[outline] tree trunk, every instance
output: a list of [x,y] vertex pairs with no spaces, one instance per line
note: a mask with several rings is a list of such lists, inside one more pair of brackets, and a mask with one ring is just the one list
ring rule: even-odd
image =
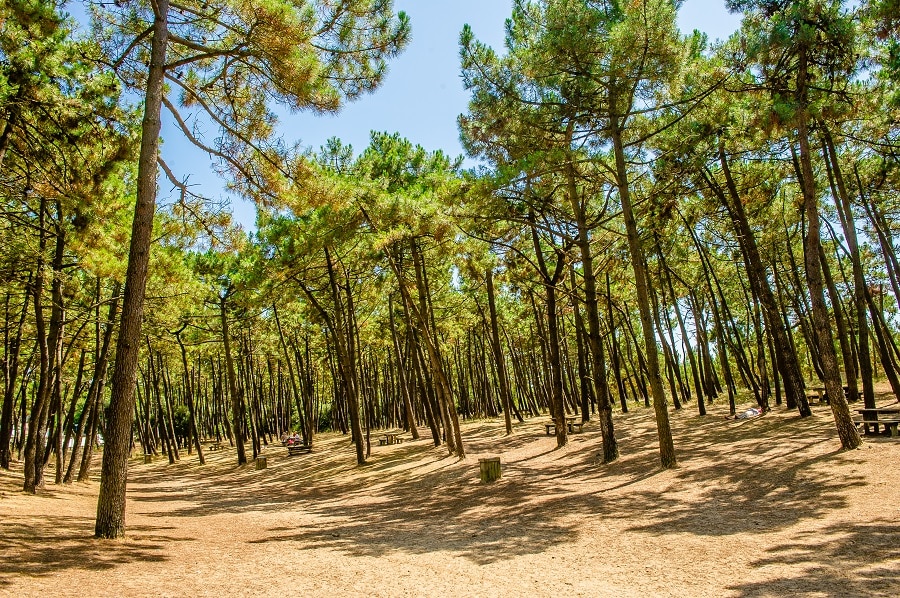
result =
[[[857,322],[859,366],[863,389],[863,397],[866,408],[875,408],[873,376],[869,337],[868,323],[866,315],[866,284],[860,256],[856,228],[846,187],[832,138],[827,128],[822,127],[822,134],[826,152],[826,157],[831,166],[830,171],[833,176],[837,192],[834,197],[839,217],[847,244],[851,260],[854,286],[854,303]],[[857,392],[855,374],[851,383],[848,369],[848,386],[851,386],[851,391]],[[856,400],[859,396],[853,393],[850,400]]]
[[189,433],[190,437],[188,445],[192,440],[197,451],[198,458],[200,465],[205,465],[205,460],[198,431],[193,389],[193,381],[191,378],[186,349],[181,334],[187,325],[187,323],[174,333],[179,346],[182,362],[182,366],[184,370],[185,388],[185,397],[189,413]]
[[710,186],[719,197],[730,217],[738,239],[752,291],[761,304],[766,327],[772,337],[775,344],[776,366],[780,372],[789,405],[796,404],[802,418],[812,414],[805,396],[803,379],[796,353],[788,337],[788,331],[784,328],[779,308],[769,282],[762,259],[741,198],[733,178],[725,151],[724,143],[719,143],[719,162],[726,181],[726,193],[718,189],[713,178],[709,173],[705,175]]
[[413,238],[411,245],[416,284],[419,297],[418,319],[421,325],[422,338],[428,353],[434,378],[437,383],[436,388],[437,394],[447,414],[449,424],[447,441],[449,449],[461,459],[465,459],[465,450],[462,442],[460,425],[454,398],[444,366],[438,342],[439,338],[431,302],[431,296],[423,257],[418,242]]
[[489,267],[486,271],[486,280],[490,320],[491,345],[497,374],[499,390],[504,413],[504,419],[507,436],[512,433],[511,413],[512,407],[512,401],[508,377],[502,353],[502,346],[500,340],[493,280],[493,269]]
[[801,45],[797,75],[798,125],[797,135],[800,149],[801,183],[808,226],[805,248],[806,277],[812,302],[813,322],[824,372],[824,382],[843,449],[857,448],[861,442],[844,396],[825,300],[820,264],[820,226],[814,176],[810,155],[807,116],[807,50]]
[[99,538],[118,538],[125,534],[125,496],[127,477],[127,463],[131,441],[136,373],[139,354],[144,301],[156,195],[161,104],[168,35],[167,22],[169,0],[156,0],[156,6],[151,45],[138,171],[138,191],[132,230],[120,328],[116,346],[116,356],[112,380],[112,394],[107,425],[95,530],[95,536]]
[[[291,394],[294,399],[300,420],[303,421],[303,412],[300,393],[298,388],[294,370],[293,363],[289,354],[283,331],[278,314],[277,306],[273,303],[272,307],[279,336],[279,344],[282,350],[282,353],[288,367],[289,387]],[[301,425],[301,433],[304,444],[311,445],[311,439],[307,437],[306,427]]]
[[[900,267],[894,246],[890,227],[878,206],[866,201],[862,191],[859,192],[865,210],[873,227],[877,234],[882,251],[886,270],[888,274],[896,300],[900,301],[900,280],[898,280],[898,271]],[[862,186],[858,171],[858,168],[854,165],[854,171],[858,186],[861,190]]]
[[232,421],[232,432],[237,450],[237,457],[238,465],[244,465],[248,463],[244,441],[244,433],[243,429],[244,419],[243,393],[241,388],[238,384],[231,348],[231,343],[227,312],[227,304],[228,292],[221,297],[219,308],[222,339],[224,352],[226,373],[231,401]]
[[169,461],[170,465],[175,463],[174,444],[174,439],[168,424],[168,418],[165,410],[163,406],[162,395],[160,388],[160,379],[161,375],[155,361],[151,344],[147,336],[146,341],[148,349],[148,368],[147,373],[151,387],[147,388],[148,400],[151,393],[155,400],[156,410],[156,426],[159,431],[163,446]]
[[585,343],[586,332],[581,310],[580,299],[577,292],[576,276],[574,266],[570,265],[571,297],[575,331],[577,366],[577,371],[579,402],[582,416],[582,422],[590,421],[590,408],[596,402],[592,394],[592,382],[587,365],[587,351]]
[[403,397],[403,404],[406,417],[406,423],[411,433],[413,439],[419,439],[419,433],[416,425],[416,421],[409,381],[397,330],[395,324],[392,300],[392,296],[389,296],[389,303],[388,307],[389,315],[389,320],[397,366],[400,390]]
[[546,295],[548,364],[550,369],[550,408],[551,416],[554,421],[558,448],[567,444],[567,428],[565,417],[563,399],[562,366],[561,362],[556,291],[565,269],[565,262],[564,255],[557,254],[554,272],[550,272],[544,257],[536,225],[532,221],[531,226],[532,242]]
[[16,394],[16,382],[18,375],[22,334],[28,310],[28,305],[30,298],[30,287],[26,287],[24,300],[15,335],[6,345],[4,386],[4,397],[2,409],[0,416],[0,467],[7,470],[10,468],[11,450],[10,442],[13,429],[13,417]]
[[666,263],[665,258],[660,250],[661,264],[665,275],[680,331],[681,335],[689,361],[694,384],[699,415],[706,416],[706,411],[704,397],[699,372],[693,351],[690,346],[688,332],[675,293],[671,278],[670,271]]
[[334,318],[330,316],[318,302],[310,291],[304,287],[304,291],[328,323],[334,339],[338,365],[346,395],[348,416],[351,432],[351,436],[355,446],[358,466],[365,464],[365,454],[359,403],[360,393],[358,376],[353,353],[355,344],[349,332],[349,324],[344,314],[344,308],[331,254],[327,246],[324,250],[334,311]]
[[[62,428],[65,432],[65,436],[63,440],[60,444],[61,450],[57,457],[57,467],[55,484],[59,484],[63,483],[63,477],[65,461],[68,451],[68,445],[72,439],[75,416],[78,400],[83,389],[82,384],[85,366],[85,359],[87,351],[82,349],[72,395]],[[77,453],[73,444],[72,457]]]
[[644,265],[644,255],[630,196],[622,133],[613,95],[610,110],[610,131],[612,139],[616,165],[616,180],[626,231],[638,305],[646,351],[646,359],[656,419],[661,464],[663,468],[673,468],[677,462],[667,409],[667,403],[662,385],[653,320],[649,297],[647,277]]
[[628,413],[627,395],[622,374],[622,366],[620,357],[619,344],[613,312],[610,277],[607,271],[606,279],[607,320],[610,328],[609,332],[610,352],[612,357],[614,378],[615,378],[621,407],[623,413]]
[[46,200],[41,198],[39,210],[39,254],[34,281],[33,294],[35,314],[35,330],[39,353],[38,387],[29,417],[28,435],[25,442],[24,475],[24,491],[33,494],[43,485],[41,477],[43,466],[43,443],[47,414],[49,410],[50,364],[49,348],[43,304],[45,271],[44,255],[47,241],[46,224]]
[[587,338],[590,355],[592,359],[590,368],[597,402],[604,462],[608,463],[617,459],[619,455],[612,416],[612,407],[607,376],[606,359],[600,331],[600,319],[596,279],[584,206],[578,197],[575,181],[574,167],[571,161],[567,164],[567,197],[575,215],[578,232],[577,243],[579,247],[582,264],[585,302],[585,315],[588,325]]

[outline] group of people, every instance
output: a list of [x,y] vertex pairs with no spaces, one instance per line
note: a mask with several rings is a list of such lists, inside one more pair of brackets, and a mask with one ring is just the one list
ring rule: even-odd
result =
[[301,436],[296,432],[289,433],[284,439],[283,442],[286,446],[289,446],[297,444],[301,444],[302,442]]

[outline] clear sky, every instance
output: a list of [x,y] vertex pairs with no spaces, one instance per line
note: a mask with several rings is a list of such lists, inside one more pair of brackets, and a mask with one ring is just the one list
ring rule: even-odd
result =
[[[457,116],[466,110],[468,98],[460,80],[458,36],[465,22],[470,24],[477,38],[499,50],[503,47],[504,23],[511,13],[511,0],[395,0],[395,8],[409,14],[412,27],[412,39],[406,50],[390,63],[386,80],[376,92],[348,105],[338,115],[316,116],[306,113],[291,115],[284,119],[281,129],[290,142],[296,141],[316,149],[332,136],[352,145],[358,153],[367,146],[370,130],[396,132],[429,150],[441,149],[452,156],[462,154],[456,122]],[[190,182],[198,185],[197,190],[216,198],[223,194],[222,185],[210,168],[211,161],[207,155],[188,144],[169,122],[163,128],[163,157],[179,176],[190,175]],[[698,29],[707,33],[711,40],[728,37],[739,26],[739,18],[725,11],[724,0],[686,0],[679,14],[679,26],[685,32]],[[255,215],[253,206],[234,198],[232,202],[236,219],[246,226],[253,226]],[[161,179],[161,201],[172,195],[170,183]],[[78,9],[70,5],[70,12],[77,13]]]

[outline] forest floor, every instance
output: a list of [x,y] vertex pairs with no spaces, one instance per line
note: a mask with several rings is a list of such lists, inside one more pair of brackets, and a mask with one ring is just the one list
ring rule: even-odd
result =
[[[814,408],[814,416],[804,420],[782,408],[752,420],[727,420],[727,405],[715,404],[703,419],[692,404],[670,415],[680,465],[672,470],[660,469],[653,410],[640,407],[614,417],[622,458],[608,466],[601,463],[598,424],[592,421],[562,449],[543,431],[544,416],[515,425],[514,435],[505,437],[502,420],[464,423],[465,461],[449,457],[428,438],[381,447],[374,438],[369,466],[358,467],[348,438],[330,434],[319,435],[312,454],[289,457],[281,446],[267,447],[268,468],[237,467],[234,449],[207,452],[207,466],[184,454],[174,466],[161,458],[148,465],[135,458],[130,465],[125,541],[92,540],[98,482],[61,486],[50,483],[34,497],[21,493],[21,464],[0,475],[0,595],[165,596],[709,596],[899,596],[900,585],[900,439],[869,437],[859,450],[841,451],[828,406]],[[479,482],[478,457],[500,456],[503,478],[489,485]],[[878,405],[894,401],[883,394]]]

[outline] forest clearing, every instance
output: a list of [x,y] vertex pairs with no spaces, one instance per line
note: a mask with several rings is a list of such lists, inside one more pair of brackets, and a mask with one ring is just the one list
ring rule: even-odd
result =
[[[70,588],[97,595],[652,596],[900,596],[898,453],[900,446],[900,0],[719,0],[698,11],[695,0],[0,0],[0,595],[42,595]],[[718,13],[715,38],[683,15]],[[388,98],[391,75],[413,74]],[[450,128],[452,140],[430,143],[437,128]],[[305,137],[316,125],[328,136]]]
[[[679,449],[679,467],[661,470],[654,449],[655,426],[651,408],[615,416],[624,456],[610,465],[601,464],[597,426],[592,423],[560,450],[541,428],[542,418],[532,418],[505,437],[502,420],[472,421],[462,426],[470,457],[461,461],[434,447],[428,438],[375,448],[369,466],[357,467],[344,435],[323,434],[313,454],[289,458],[282,446],[267,447],[268,469],[235,465],[233,449],[212,452],[205,467],[185,455],[179,463],[130,461],[126,539],[102,542],[91,539],[98,486],[96,479],[70,486],[50,485],[36,497],[20,493],[20,472],[0,472],[0,595],[45,596],[68,586],[90,596],[437,596],[896,596],[900,591],[900,487],[896,478],[900,441],[876,436],[855,450],[840,451],[831,415],[823,408],[807,419],[781,409],[749,420],[726,420],[720,403],[704,419],[685,409],[671,417]],[[501,456],[504,477],[490,485],[479,482],[477,456]]]

